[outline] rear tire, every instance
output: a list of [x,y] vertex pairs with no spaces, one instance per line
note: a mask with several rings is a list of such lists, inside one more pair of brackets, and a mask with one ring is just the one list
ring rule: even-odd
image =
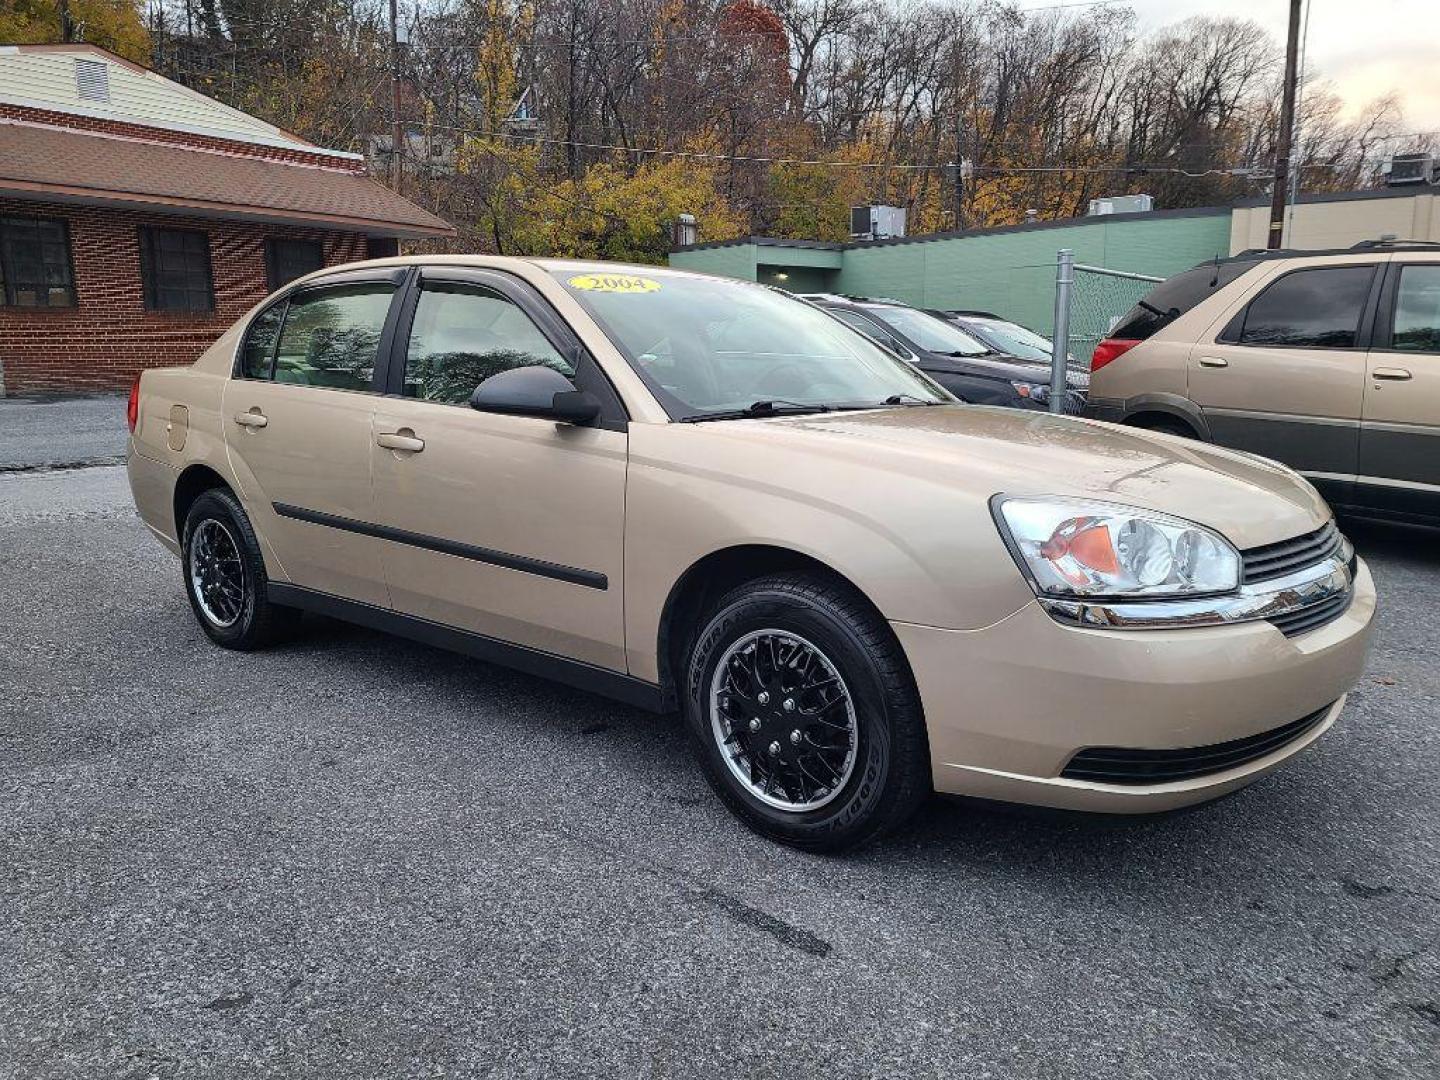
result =
[[299,621],[300,611],[270,602],[267,595],[268,582],[260,546],[246,514],[236,498],[225,488],[212,488],[198,496],[189,509],[184,526],[182,544],[182,567],[186,591],[198,622],[211,640],[225,648],[247,651],[265,647],[289,633]]
[[836,851],[861,845],[903,824],[931,790],[930,759],[922,710],[909,668],[894,635],[868,604],[848,587],[814,575],[775,575],[744,584],[721,599],[688,649],[683,709],[701,765],[712,788],[749,827],[772,840],[815,851]]
[[1147,417],[1137,420],[1128,421],[1129,425],[1147,430],[1176,436],[1193,440],[1199,440],[1200,436],[1193,428],[1182,420],[1159,417]]

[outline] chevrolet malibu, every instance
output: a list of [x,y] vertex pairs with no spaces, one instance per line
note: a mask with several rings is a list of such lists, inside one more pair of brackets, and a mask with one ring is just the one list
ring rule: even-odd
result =
[[654,267],[436,255],[321,270],[273,295],[222,336],[193,366],[145,371],[131,395],[129,477],[142,521],[177,556],[199,627],[219,646],[249,651],[275,640],[309,610],[534,672],[650,709],[681,711],[708,783],[743,821],[768,837],[811,849],[843,849],[897,826],[930,791],[1105,813],[1159,811],[1212,799],[1251,782],[1309,746],[1334,724],[1363,667],[1376,601],[1372,580],[1315,490],[1294,472],[1259,457],[1087,420],[960,404],[924,375],[810,305],[762,286]]

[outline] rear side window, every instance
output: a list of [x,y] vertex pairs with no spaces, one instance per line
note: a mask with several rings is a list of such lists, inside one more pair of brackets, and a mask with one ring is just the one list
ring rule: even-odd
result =
[[566,361],[519,306],[486,288],[458,286],[429,286],[419,295],[406,357],[404,396],[457,405],[467,405],[476,387],[492,375],[517,367],[548,366],[571,378],[576,373],[572,365]]
[[370,391],[380,340],[395,288],[389,283],[368,283],[298,292],[289,299],[275,355],[273,381],[356,391]]
[[271,306],[254,319],[249,328],[241,351],[240,374],[242,378],[257,379],[270,379],[275,348],[278,339],[285,306],[283,301]]
[[1124,315],[1109,332],[1108,337],[1124,340],[1146,340],[1165,326],[1187,313],[1257,265],[1254,261],[1228,261],[1204,265],[1174,276],[1159,284]]
[[1434,265],[1412,265],[1401,268],[1391,343],[1391,348],[1402,351],[1440,354],[1440,264]]
[[1222,337],[1224,341],[1266,347],[1302,347],[1342,349],[1355,347],[1360,325],[1375,273],[1374,266],[1345,266],[1304,269],[1285,274],[1265,288],[1226,329]]

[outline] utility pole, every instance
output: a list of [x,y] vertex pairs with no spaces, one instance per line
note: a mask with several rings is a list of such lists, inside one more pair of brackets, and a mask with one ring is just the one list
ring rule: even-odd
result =
[[963,133],[963,114],[957,101],[955,122],[954,189],[953,193],[955,230],[964,230],[965,167]]
[[68,0],[59,0],[58,7],[62,40],[66,44],[74,41],[74,24]]
[[400,69],[400,58],[398,28],[398,0],[389,0],[390,28],[390,64],[392,131],[391,186],[398,194],[402,189],[402,144],[403,140],[401,116]]
[[1268,249],[1281,248],[1289,182],[1290,164],[1298,73],[1298,56],[1302,0],[1290,0],[1289,20],[1282,105],[1277,137],[1271,213],[1267,244]]

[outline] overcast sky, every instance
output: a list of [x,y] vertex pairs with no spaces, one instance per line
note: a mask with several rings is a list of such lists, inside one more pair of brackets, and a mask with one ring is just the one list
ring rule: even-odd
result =
[[[1353,113],[1392,89],[1400,95],[1408,130],[1440,130],[1440,0],[1311,0],[1306,70],[1329,80]],[[1142,32],[1195,15],[1232,16],[1251,19],[1264,25],[1282,45],[1286,34],[1289,0],[1127,0],[1139,16]],[[1027,0],[1027,6],[1040,0]]]

